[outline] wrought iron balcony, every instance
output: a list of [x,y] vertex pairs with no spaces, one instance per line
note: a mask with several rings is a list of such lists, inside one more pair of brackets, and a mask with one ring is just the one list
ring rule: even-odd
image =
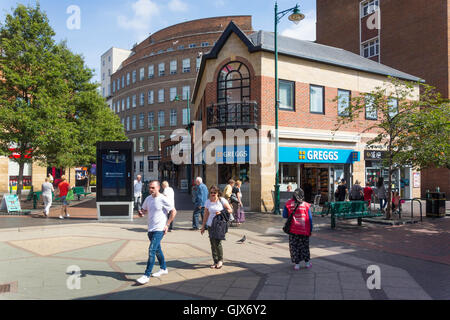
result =
[[235,129],[240,128],[245,129],[258,127],[258,116],[259,110],[257,102],[239,102],[237,103],[230,103],[216,104],[212,105],[207,108],[207,120],[208,128],[225,129]]

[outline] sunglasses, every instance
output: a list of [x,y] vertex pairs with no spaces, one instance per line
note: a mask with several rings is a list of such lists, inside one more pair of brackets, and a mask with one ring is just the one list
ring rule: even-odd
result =
[[211,195],[217,195],[217,192],[210,192]]

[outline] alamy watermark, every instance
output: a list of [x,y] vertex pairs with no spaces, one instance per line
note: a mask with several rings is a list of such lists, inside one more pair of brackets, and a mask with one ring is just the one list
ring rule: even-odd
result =
[[66,273],[70,275],[67,279],[66,281],[66,285],[69,290],[80,290],[81,288],[81,269],[79,266],[75,265],[71,265],[66,269]]
[[66,25],[69,30],[80,30],[81,28],[81,10],[79,6],[75,5],[71,5],[67,8],[66,13],[70,15],[66,21]]
[[375,290],[373,289],[380,290],[381,288],[381,270],[379,266],[375,265],[369,265],[367,269],[366,273],[371,275],[367,278],[366,284],[368,289],[371,290]]

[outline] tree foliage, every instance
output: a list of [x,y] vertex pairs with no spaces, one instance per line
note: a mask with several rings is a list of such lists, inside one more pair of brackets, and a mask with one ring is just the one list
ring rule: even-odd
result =
[[[118,118],[109,109],[105,101],[97,91],[98,84],[90,83],[94,72],[86,67],[82,56],[70,52],[65,42],[55,43],[55,33],[49,24],[49,20],[38,4],[34,7],[19,4],[0,26],[0,73],[1,77],[0,88],[0,154],[9,155],[11,146],[23,157],[14,160],[19,163],[19,179],[18,194],[21,190],[24,164],[28,161],[37,161],[43,165],[58,166],[62,167],[88,164],[95,161],[95,143],[100,140],[122,140],[126,139]],[[32,159],[25,159],[24,154],[30,155]]]
[[[349,104],[342,112],[337,123],[336,130],[340,130],[343,126],[375,115],[375,121],[368,120],[364,121],[365,127],[361,133],[371,133],[375,135],[367,142],[368,146],[380,146],[387,151],[387,157],[382,164],[389,169],[388,200],[387,217],[390,218],[392,182],[392,175],[399,167],[410,166],[420,170],[431,167],[450,167],[450,105],[448,100],[442,98],[440,94],[436,92],[435,88],[425,84],[417,84],[390,78],[383,86],[377,87],[370,93],[352,98]],[[421,93],[419,101],[416,97],[419,88]],[[337,97],[334,101],[339,101],[343,97]]]

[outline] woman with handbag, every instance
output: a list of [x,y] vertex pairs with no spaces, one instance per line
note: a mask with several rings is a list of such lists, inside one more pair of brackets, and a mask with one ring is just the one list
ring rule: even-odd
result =
[[245,222],[245,214],[243,205],[242,200],[242,193],[241,189],[242,181],[238,180],[237,180],[234,188],[233,191],[234,193],[236,190],[236,195],[238,202],[235,215],[238,226]]
[[229,218],[233,211],[230,205],[226,199],[221,196],[220,189],[216,186],[212,186],[209,191],[210,195],[209,199],[205,203],[205,210],[202,228],[201,229],[201,234],[203,235],[207,227],[210,239],[212,255],[214,261],[214,265],[211,265],[210,268],[214,269],[221,269],[223,265],[223,248],[221,242],[225,237],[217,237],[217,230],[212,230],[219,220],[225,220],[228,224]]
[[294,197],[287,202],[283,212],[283,217],[288,219],[284,228],[283,229],[284,232],[289,234],[289,244],[291,259],[295,265],[293,270],[300,270],[300,261],[305,261],[306,265],[306,268],[311,268],[310,257],[309,239],[312,233],[313,225],[311,211],[309,203],[304,202],[304,191],[299,188],[294,191]]

